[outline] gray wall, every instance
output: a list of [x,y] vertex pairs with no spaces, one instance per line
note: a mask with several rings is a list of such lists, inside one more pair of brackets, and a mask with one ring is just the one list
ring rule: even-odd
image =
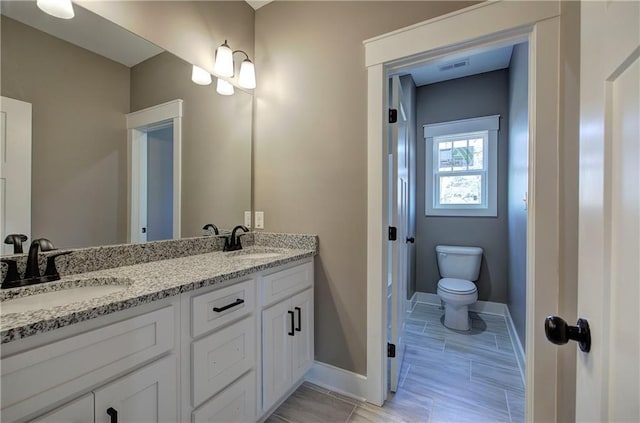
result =
[[[417,89],[411,74],[400,77],[403,92],[408,108],[409,115],[407,124],[409,132],[408,144],[409,148],[409,202],[408,206],[409,210],[408,237],[415,237],[416,229],[416,151],[417,144],[416,117],[416,101]],[[409,300],[416,291],[416,251],[415,244],[407,243],[408,251],[408,274],[407,297]]]
[[147,132],[147,241],[173,239],[173,126]]
[[507,304],[519,338],[523,346],[525,345],[526,309],[526,257],[527,213],[525,209],[523,199],[528,190],[528,43],[515,45],[512,55],[509,72],[509,149],[508,172],[509,183],[508,192],[508,227],[509,244],[508,257],[509,261],[508,272],[508,299]]
[[181,228],[183,237],[200,235],[205,224],[212,223],[221,228],[231,228],[243,222],[243,212],[251,209],[251,159],[252,95],[239,90],[232,96],[217,95],[215,82],[208,86],[195,85],[191,80],[191,65],[168,52],[164,52],[131,68],[131,110],[135,111],[176,99],[183,99],[182,140],[182,202]]
[[[457,245],[482,247],[484,252],[479,281],[477,283],[479,300],[507,303],[507,275],[508,261],[507,228],[507,163],[508,141],[508,70],[500,70],[419,87],[417,91],[417,129],[420,140],[417,144],[417,160],[416,265],[417,291],[436,294],[439,275],[435,251],[435,245]],[[422,127],[428,124],[484,116],[500,114],[500,129],[498,133],[498,217],[461,217],[425,216],[425,144]]]
[[45,237],[61,248],[121,243],[126,241],[126,210],[127,140],[124,114],[129,113],[129,68],[8,18],[1,17],[1,95],[32,103],[32,238]]
[[320,248],[315,267],[315,359],[360,374],[366,374],[366,298],[367,294],[366,257],[367,78],[362,40],[468,6],[474,3],[442,1],[417,2],[391,1],[370,2],[276,1],[257,10],[255,31],[257,83],[254,137],[254,209],[265,211],[265,229],[271,231],[317,233],[320,240]]

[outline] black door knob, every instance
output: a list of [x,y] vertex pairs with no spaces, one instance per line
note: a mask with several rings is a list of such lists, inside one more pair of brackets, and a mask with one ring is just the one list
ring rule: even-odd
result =
[[545,333],[548,340],[553,343],[559,345],[565,345],[570,339],[578,342],[581,351],[586,352],[590,352],[591,339],[589,326],[587,320],[580,318],[577,322],[577,326],[570,326],[561,318],[557,316],[548,316],[545,320]]
[[406,243],[411,243],[413,244],[415,242],[415,238],[413,237],[407,237],[406,239]]

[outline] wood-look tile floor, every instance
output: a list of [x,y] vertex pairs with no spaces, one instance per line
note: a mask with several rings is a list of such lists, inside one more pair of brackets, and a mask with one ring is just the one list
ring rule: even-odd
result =
[[452,422],[524,422],[524,387],[505,320],[502,316],[472,313],[472,331],[460,332],[445,328],[442,323],[444,310],[437,306],[417,303],[408,315],[406,322],[407,347],[398,392],[390,395],[382,408],[352,399],[305,382],[267,419],[267,423],[358,423],[372,422],[379,423],[394,422],[429,423]]

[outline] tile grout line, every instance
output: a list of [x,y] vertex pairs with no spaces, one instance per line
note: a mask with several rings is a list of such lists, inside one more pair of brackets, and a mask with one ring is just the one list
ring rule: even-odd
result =
[[273,412],[272,415],[274,415],[278,417],[280,419],[288,423],[293,423],[293,422],[280,415],[275,412]]
[[345,423],[348,423],[350,420],[353,414],[357,407],[358,406],[354,405],[353,408],[345,421]]
[[504,390],[505,396],[506,404],[509,418],[510,422],[513,422],[513,418],[511,412],[509,403],[509,399],[508,394],[506,389]]
[[400,387],[403,387],[410,370],[411,366],[411,364],[408,364],[407,367],[407,369],[399,384]]

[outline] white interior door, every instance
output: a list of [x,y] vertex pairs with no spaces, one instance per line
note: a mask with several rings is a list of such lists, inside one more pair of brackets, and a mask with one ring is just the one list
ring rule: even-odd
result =
[[397,390],[404,354],[405,345],[403,335],[406,312],[408,265],[408,257],[406,243],[408,232],[408,180],[409,176],[408,167],[408,135],[406,102],[404,101],[401,84],[398,75],[391,78],[392,94],[392,109],[397,110],[397,122],[391,124],[392,142],[392,168],[390,172],[392,180],[392,191],[389,196],[391,204],[391,214],[390,219],[391,225],[397,228],[397,240],[391,242],[391,319],[390,342],[395,345],[396,352],[395,357],[390,358],[390,390],[394,392]]
[[576,415],[577,421],[640,422],[640,140],[640,1],[601,1],[581,3],[580,160],[579,280],[578,315],[588,320],[591,330],[592,344],[590,353],[578,352]]
[[0,97],[0,242],[2,246],[1,253],[8,254],[13,253],[13,245],[4,245],[3,241],[8,234],[22,234],[31,237],[31,162],[32,140],[32,105],[29,103],[5,97]]

